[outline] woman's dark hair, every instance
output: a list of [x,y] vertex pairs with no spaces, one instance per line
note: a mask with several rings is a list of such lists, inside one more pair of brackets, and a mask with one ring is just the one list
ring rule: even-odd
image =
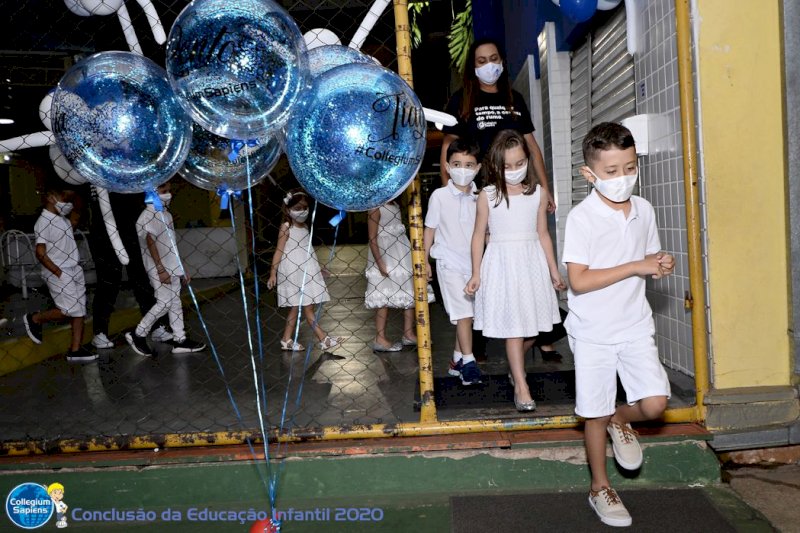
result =
[[595,126],[588,132],[583,141],[582,145],[584,160],[587,165],[591,165],[597,158],[599,152],[615,149],[625,150],[635,145],[633,136],[627,128],[619,124],[610,122],[603,122]]
[[[497,206],[505,199],[506,203],[510,206],[505,179],[505,154],[507,150],[520,146],[530,162],[531,153],[522,135],[515,130],[506,129],[499,132],[495,137],[484,159],[485,179],[487,185],[492,185],[496,187],[495,206]],[[527,168],[527,174],[522,182],[524,195],[534,194],[536,188],[533,179],[533,168],[529,161]]]
[[[502,95],[505,100],[504,105],[510,111],[513,107],[513,100],[511,87],[505,55],[500,46],[494,39],[479,39],[472,44],[467,54],[464,67],[463,80],[463,95],[460,113],[461,119],[466,122],[475,107],[480,90],[479,81],[475,73],[475,56],[477,49],[481,46],[490,44],[495,46],[502,60],[503,70],[497,82],[498,94]],[[511,117],[516,119],[516,115],[512,113]]]

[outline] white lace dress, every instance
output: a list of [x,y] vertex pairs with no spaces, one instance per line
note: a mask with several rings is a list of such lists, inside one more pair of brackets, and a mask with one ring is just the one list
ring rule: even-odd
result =
[[400,208],[395,204],[386,204],[379,207],[380,215],[377,244],[390,277],[385,277],[380,273],[371,250],[368,246],[368,254],[366,274],[367,286],[365,297],[365,306],[370,309],[386,307],[404,309],[408,309],[414,307],[411,250],[410,242],[406,234],[406,229],[402,222]]
[[312,246],[310,256],[308,252],[309,236],[308,228],[302,227],[297,227],[292,224],[289,228],[289,235],[285,244],[282,257],[278,265],[276,282],[279,307],[292,307],[300,305],[301,293],[303,306],[327,302],[330,298],[315,251]]
[[509,197],[510,205],[504,200],[495,207],[495,187],[489,186],[484,189],[489,205],[488,223],[490,236],[481,264],[481,284],[475,298],[475,329],[482,330],[485,337],[496,338],[530,337],[552,330],[553,324],[560,323],[560,313],[546,258],[537,233],[537,214],[541,197],[539,186],[533,195],[517,195]]

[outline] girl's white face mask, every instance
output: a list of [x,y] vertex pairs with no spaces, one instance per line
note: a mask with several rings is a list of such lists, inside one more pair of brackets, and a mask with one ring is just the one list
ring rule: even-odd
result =
[[591,169],[587,167],[589,171],[595,178],[593,185],[601,195],[614,202],[625,202],[631,197],[633,190],[638,179],[638,171],[634,174],[621,176],[614,178],[604,180],[599,178]]
[[465,186],[471,183],[474,179],[478,171],[477,169],[472,169],[460,167],[451,167],[448,163],[447,167],[448,173],[455,184],[459,186]]
[[493,85],[497,82],[503,71],[503,67],[502,63],[491,63],[491,62],[480,66],[482,67],[475,68],[475,73],[477,78],[486,85]]
[[301,223],[305,222],[307,220],[309,213],[309,209],[303,210],[289,210],[289,216],[294,220]]
[[525,166],[518,169],[512,170],[505,170],[504,173],[505,180],[508,184],[515,185],[521,183],[525,178],[527,174],[528,167],[527,164]]

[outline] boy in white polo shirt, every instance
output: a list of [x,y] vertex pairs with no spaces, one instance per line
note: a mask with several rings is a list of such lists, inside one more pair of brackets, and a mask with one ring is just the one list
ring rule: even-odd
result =
[[[631,525],[632,519],[608,480],[606,465],[607,432],[611,437],[615,459],[624,469],[635,470],[643,464],[642,451],[630,423],[660,418],[665,409],[670,393],[669,381],[659,359],[653,336],[655,332],[651,309],[645,297],[645,280],[648,275],[656,280],[673,272],[674,258],[661,251],[653,207],[641,197],[631,195],[638,176],[637,158],[633,138],[629,130],[618,124],[602,123],[592,128],[583,141],[584,166],[580,171],[595,188],[590,195],[570,212],[567,220],[562,261],[567,265],[569,281],[569,314],[565,323],[575,360],[576,382],[576,414],[585,418],[585,444],[592,477],[589,503],[604,524],[622,527]],[[615,407],[617,373],[625,389],[628,404]]]
[[71,213],[73,206],[71,200],[74,192],[52,187],[46,191],[45,206],[34,227],[36,240],[35,255],[42,266],[42,276],[55,303],[55,308],[36,313],[26,314],[23,319],[27,334],[34,343],[41,344],[43,339],[42,327],[44,323],[69,319],[71,323],[72,335],[71,346],[65,358],[70,362],[80,362],[96,360],[98,356],[81,346],[86,312],[86,295],[84,274],[79,262],[79,255],[71,223],[66,217]]
[[424,240],[428,278],[433,278],[429,258],[436,258],[437,276],[444,306],[452,324],[456,324],[456,341],[449,371],[450,375],[460,377],[463,385],[474,385],[482,382],[482,377],[473,353],[472,340],[472,327],[474,311],[474,298],[465,294],[464,289],[472,274],[471,253],[471,239],[475,224],[477,191],[473,180],[480,169],[477,159],[479,151],[478,145],[457,138],[447,149],[447,169],[450,179],[447,185],[434,191],[430,197],[425,221]]
[[173,219],[167,208],[172,198],[171,186],[168,181],[157,188],[158,197],[164,209],[159,211],[152,202],[148,204],[137,219],[136,225],[143,262],[154,291],[156,303],[145,315],[134,330],[125,334],[125,338],[134,351],[143,356],[152,357],[154,353],[147,343],[146,337],[158,319],[167,314],[173,335],[172,340],[165,341],[172,346],[171,353],[188,353],[201,351],[207,348],[205,344],[187,338],[184,327],[182,304],[180,297],[181,287],[189,282],[175,246]]

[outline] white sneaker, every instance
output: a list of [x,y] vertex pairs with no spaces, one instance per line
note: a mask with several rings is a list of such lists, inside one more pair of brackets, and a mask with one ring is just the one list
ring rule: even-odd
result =
[[595,492],[590,490],[589,497],[589,503],[602,522],[610,526],[619,527],[629,527],[632,523],[632,519],[615,490],[609,487],[604,487],[599,491]]
[[160,326],[153,330],[150,336],[151,340],[155,342],[167,342],[173,340],[173,334],[166,330],[165,326]]
[[623,468],[627,470],[635,470],[641,467],[643,460],[643,455],[642,450],[637,438],[637,433],[631,428],[630,424],[619,424],[611,421],[607,427],[607,431],[611,437],[613,450],[616,461]]
[[93,346],[99,349],[105,349],[114,347],[114,343],[103,333],[98,333],[100,334],[95,335],[91,342]]

